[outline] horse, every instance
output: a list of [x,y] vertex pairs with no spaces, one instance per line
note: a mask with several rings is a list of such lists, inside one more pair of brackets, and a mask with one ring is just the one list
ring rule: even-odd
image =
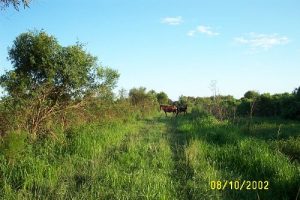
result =
[[167,116],[167,112],[173,112],[173,114],[177,113],[177,107],[173,105],[174,106],[168,105],[160,105],[160,110],[163,110],[164,111],[166,116]]
[[176,115],[177,115],[182,112],[185,114],[187,114],[187,105],[180,105],[182,106],[178,106],[177,109]]

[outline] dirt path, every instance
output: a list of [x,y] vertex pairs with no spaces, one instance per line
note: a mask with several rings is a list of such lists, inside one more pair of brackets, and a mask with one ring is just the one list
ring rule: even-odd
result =
[[193,171],[188,164],[188,160],[186,157],[185,150],[188,144],[188,139],[185,134],[178,131],[176,127],[177,127],[176,118],[168,118],[162,117],[154,120],[159,122],[163,122],[166,127],[165,133],[164,134],[169,144],[172,151],[172,158],[174,165],[171,175],[172,177],[173,183],[175,183],[177,199],[193,199],[193,195],[188,186],[188,182],[192,179],[193,175]]
[[[107,186],[102,189],[108,193],[111,197],[116,198],[125,197],[131,199],[136,199],[137,195],[143,199],[193,199],[193,195],[189,185],[194,174],[187,161],[185,150],[188,144],[188,140],[186,134],[182,133],[177,130],[176,118],[166,117],[162,116],[149,119],[143,120],[136,124],[138,128],[125,134],[119,142],[108,150],[102,161],[106,169],[101,169],[103,176],[108,178]],[[108,192],[110,188],[114,188],[114,190],[119,192]],[[111,175],[112,171],[116,174]]]

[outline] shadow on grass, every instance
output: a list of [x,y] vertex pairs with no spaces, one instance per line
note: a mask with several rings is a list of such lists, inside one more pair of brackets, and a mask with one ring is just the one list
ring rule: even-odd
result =
[[166,138],[170,146],[172,153],[172,159],[174,163],[174,167],[171,173],[171,177],[173,178],[176,189],[177,187],[176,193],[177,199],[193,199],[192,195],[193,195],[187,185],[188,181],[192,179],[193,175],[193,171],[188,164],[185,153],[185,149],[188,143],[189,139],[186,134],[182,134],[182,133],[177,131],[176,124],[177,120],[183,116],[176,117],[172,115],[166,117],[165,115],[155,117],[154,119],[146,119],[147,122],[154,123],[161,123],[165,124],[167,129],[166,134]]

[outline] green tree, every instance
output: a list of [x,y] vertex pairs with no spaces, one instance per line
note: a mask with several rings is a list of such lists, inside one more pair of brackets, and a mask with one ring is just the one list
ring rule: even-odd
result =
[[115,97],[113,90],[115,87],[117,83],[117,81],[120,75],[116,70],[106,67],[98,67],[97,70],[97,75],[98,77],[96,82],[98,83],[97,86],[98,88],[95,95],[96,96],[100,98],[105,100],[112,101]]
[[259,93],[255,91],[251,90],[249,91],[247,91],[244,95],[245,98],[250,99],[254,99],[258,97],[259,95]]
[[159,104],[168,104],[168,99],[169,99],[167,94],[164,92],[160,92],[156,94],[157,102],[158,100]]
[[296,99],[300,100],[300,87],[296,88],[293,92],[293,94],[296,98]]
[[137,88],[132,88],[129,92],[129,94],[130,100],[133,105],[137,105],[145,103],[146,99],[148,98],[148,94],[146,92],[146,88],[144,87],[141,87]]
[[153,90],[151,90],[148,92],[147,92],[145,87],[140,87],[138,88],[132,88],[129,92],[129,98],[131,105],[133,105],[142,115],[143,116],[147,115],[151,113],[157,112],[158,107],[159,109],[157,102],[156,95],[154,95]]
[[152,89],[153,90],[148,91],[147,93],[148,99],[150,102],[155,104],[156,102],[157,104],[157,95],[156,91]]
[[119,90],[118,98],[119,96],[119,100],[124,101],[128,98],[128,94],[126,89],[122,88]]
[[250,115],[252,104],[253,106],[253,100],[251,99],[245,98],[241,98],[240,103],[238,105],[237,109],[237,113],[242,116]]
[[285,93],[281,101],[281,115],[286,118],[293,119],[300,119],[300,86],[293,91],[291,95]]
[[180,96],[178,102],[179,100],[178,104],[179,102],[179,105],[187,105],[188,103],[188,98],[185,96],[182,95]]
[[59,44],[55,37],[49,35],[43,31],[28,32],[20,34],[15,40],[12,47],[9,50],[9,59],[13,65],[13,69],[0,77],[0,84],[7,92],[12,109],[20,108],[20,112],[25,114],[26,121],[25,125],[28,130],[35,135],[43,122],[53,114],[69,108],[76,108],[83,104],[84,100],[89,97],[96,96],[115,87],[119,75],[116,71],[109,68],[104,68],[97,65],[97,58],[88,53],[83,49],[83,45],[79,43],[70,46],[64,47]]
[[276,112],[276,107],[274,97],[272,96],[268,93],[263,93],[265,94],[261,94],[257,99],[257,103],[256,101],[257,106],[256,110],[256,114],[260,116],[274,116]]

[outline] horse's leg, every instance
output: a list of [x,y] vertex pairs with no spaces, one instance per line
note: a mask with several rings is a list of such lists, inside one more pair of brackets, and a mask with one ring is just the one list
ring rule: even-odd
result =
[[168,112],[164,111],[166,116],[167,118],[167,113]]

